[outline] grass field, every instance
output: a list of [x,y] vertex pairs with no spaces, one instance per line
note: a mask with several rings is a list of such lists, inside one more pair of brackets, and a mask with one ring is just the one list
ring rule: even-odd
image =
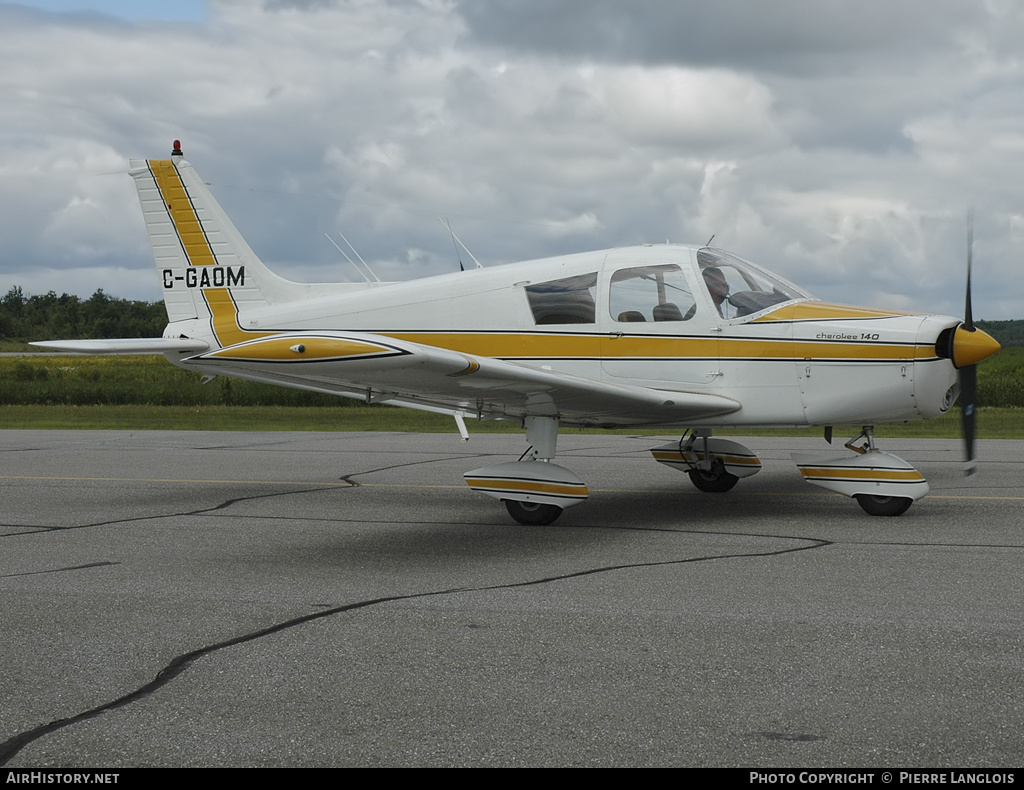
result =
[[[186,430],[339,431],[456,432],[454,420],[449,416],[385,406],[307,407],[253,406],[207,406],[195,407],[110,405],[71,406],[0,405],[0,429]],[[954,438],[960,435],[959,411],[955,410],[947,416],[934,420],[876,426],[876,435],[881,438]],[[1024,409],[1006,408],[984,408],[979,410],[978,438],[1024,439]],[[716,435],[819,436],[822,429],[769,429],[742,428],[716,431]],[[470,433],[518,433],[521,429],[517,422],[478,422],[466,420]],[[631,435],[673,435],[673,431],[661,428],[615,430],[561,428],[561,433],[615,433]],[[844,441],[857,432],[858,426],[838,427],[834,429],[835,441]]]

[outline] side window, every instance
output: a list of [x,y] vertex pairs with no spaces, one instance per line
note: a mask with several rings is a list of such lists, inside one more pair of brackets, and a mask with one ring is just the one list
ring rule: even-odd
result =
[[653,265],[619,270],[611,278],[609,307],[612,318],[619,322],[642,322],[685,321],[691,319],[695,311],[695,301],[682,271],[678,265]]
[[529,286],[525,290],[535,322],[539,325],[548,324],[560,324],[595,323],[596,315],[595,295],[597,280],[597,272],[572,277]]

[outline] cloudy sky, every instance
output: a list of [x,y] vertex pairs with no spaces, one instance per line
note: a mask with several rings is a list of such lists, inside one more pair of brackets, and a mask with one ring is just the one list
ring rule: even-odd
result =
[[151,300],[161,297],[128,167],[128,158],[166,158],[175,138],[258,254],[282,274],[300,280],[354,279],[354,273],[323,234],[343,231],[383,279],[409,279],[458,269],[457,255],[440,214],[485,265],[644,242],[707,242],[760,263],[831,301],[962,314],[967,211],[975,210],[975,317],[1024,319],[1024,5],[1014,0],[717,0],[168,0],[164,2],[55,0],[0,6],[0,294],[19,284],[27,293],[94,292]]

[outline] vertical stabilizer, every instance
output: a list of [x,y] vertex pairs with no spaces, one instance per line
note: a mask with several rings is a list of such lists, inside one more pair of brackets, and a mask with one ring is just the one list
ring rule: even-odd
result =
[[240,327],[238,315],[248,309],[286,302],[304,296],[305,287],[277,276],[264,265],[250,248],[189,163],[182,158],[177,140],[171,158],[166,160],[131,160],[131,174],[135,180],[161,284],[169,323],[192,321],[208,326],[216,341],[223,347],[255,336]]

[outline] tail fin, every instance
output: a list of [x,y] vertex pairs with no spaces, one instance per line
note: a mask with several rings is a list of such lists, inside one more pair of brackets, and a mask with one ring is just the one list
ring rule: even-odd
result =
[[162,287],[169,322],[193,321],[207,325],[218,343],[224,347],[258,335],[240,326],[238,314],[248,308],[268,306],[307,296],[307,286],[286,280],[274,274],[256,256],[189,163],[183,160],[177,140],[170,160],[131,160],[131,174],[135,180]]

